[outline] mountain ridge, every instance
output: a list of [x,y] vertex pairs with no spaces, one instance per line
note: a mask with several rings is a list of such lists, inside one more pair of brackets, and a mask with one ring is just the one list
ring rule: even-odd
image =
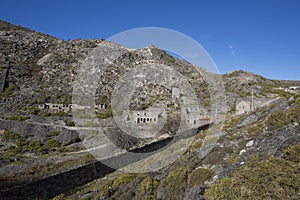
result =
[[[95,161],[83,144],[84,140],[81,136],[85,134],[74,117],[74,112],[65,106],[75,106],[73,96],[74,84],[86,59],[91,57],[91,52],[108,52],[108,58],[118,57],[108,61],[108,67],[97,66],[103,73],[95,84],[96,88],[93,98],[97,112],[92,111],[96,117],[86,122],[87,128],[95,128],[101,121],[105,133],[114,143],[124,151],[144,145],[149,145],[161,138],[170,138],[176,135],[182,103],[173,100],[180,97],[180,84],[167,85],[174,71],[179,72],[187,81],[182,90],[190,86],[197,98],[199,106],[213,123],[210,129],[214,135],[207,131],[199,131],[186,151],[177,161],[158,171],[139,175],[111,173],[107,179],[98,179],[88,184],[66,191],[57,197],[73,199],[78,197],[78,194],[92,198],[113,199],[185,199],[202,199],[206,197],[214,199],[247,197],[263,195],[256,192],[261,187],[270,190],[279,198],[282,194],[280,188],[276,190],[270,189],[264,182],[253,186],[252,182],[241,175],[245,167],[256,177],[267,173],[262,166],[276,163],[285,170],[292,170],[295,174],[284,174],[295,183],[295,189],[284,182],[276,182],[282,178],[274,168],[278,179],[267,176],[277,185],[284,185],[288,197],[293,198],[297,197],[296,192],[299,188],[297,180],[297,150],[299,146],[300,111],[299,90],[289,87],[300,86],[300,81],[271,80],[256,74],[239,70],[222,74],[212,74],[197,66],[169,55],[163,50],[151,46],[140,49],[132,49],[100,39],[88,40],[62,40],[18,26],[0,21],[0,69],[3,87],[0,96],[0,130],[1,136],[0,155],[0,178],[6,180],[19,179],[29,183],[33,180],[43,180],[44,176],[63,173],[76,166],[88,166]],[[168,66],[171,73],[167,74],[166,80],[153,80],[150,72],[143,71],[146,78],[140,79],[136,73],[136,77],[128,80],[142,80],[142,84],[135,88],[129,101],[129,110],[134,117],[135,110],[148,112],[150,108],[163,104],[168,115],[161,133],[150,140],[137,138],[116,129],[117,125],[113,118],[113,107],[111,100],[116,87],[122,88],[126,81],[120,82],[128,73],[146,66],[152,67],[159,66]],[[219,138],[204,157],[199,156],[205,146],[205,140],[213,139],[217,134]],[[238,103],[243,101],[254,107],[238,115],[236,111]],[[13,185],[19,185],[18,180],[14,183],[4,181],[0,186],[0,192],[10,191]],[[238,193],[243,187],[242,178],[248,181],[246,186],[247,192],[242,194]],[[216,108],[213,101],[214,97],[221,100],[221,106]],[[213,80],[219,80],[214,89],[208,88]],[[92,131],[88,136],[92,138],[91,144],[98,139]],[[156,70],[157,77],[164,72],[162,67]],[[232,193],[222,189],[232,187]],[[217,89],[225,91],[218,96]],[[258,163],[261,168],[257,169],[253,163]],[[237,185],[229,185],[231,180]],[[53,105],[58,107],[45,108]],[[111,49],[104,49],[107,45]],[[115,56],[110,53],[117,52]]]

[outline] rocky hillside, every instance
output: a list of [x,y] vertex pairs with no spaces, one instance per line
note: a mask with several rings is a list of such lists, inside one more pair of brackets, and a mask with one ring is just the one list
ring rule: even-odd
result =
[[87,199],[181,199],[293,199],[299,199],[300,177],[299,171],[300,131],[299,123],[300,119],[300,98],[291,95],[287,98],[281,98],[267,105],[247,114],[236,116],[228,116],[222,131],[222,135],[209,153],[204,158],[199,158],[199,153],[205,141],[205,134],[198,134],[189,148],[175,163],[157,172],[138,174],[122,173],[113,173],[102,179],[97,180],[56,197],[58,199],[72,199],[76,198]]
[[[101,122],[104,132],[113,143],[124,151],[134,150],[152,145],[165,135],[169,138],[175,137],[180,121],[178,115],[183,107],[179,100],[174,101],[174,96],[183,97],[182,93],[195,94],[203,119],[212,122],[210,128],[199,129],[191,144],[181,157],[173,163],[155,172],[136,174],[114,172],[101,179],[96,180],[56,195],[55,199],[206,199],[299,199],[300,185],[299,181],[300,103],[299,90],[289,88],[293,86],[300,86],[300,81],[286,81],[270,80],[249,72],[235,71],[222,75],[213,74],[188,62],[173,57],[157,47],[151,46],[140,49],[131,49],[103,40],[71,40],[65,41],[15,25],[0,20],[0,138],[0,176],[1,182],[0,193],[14,191],[14,186],[62,173],[96,162],[87,150],[83,131],[74,117],[74,113],[68,106],[74,104],[75,84],[85,83],[85,75],[78,79],[82,72],[82,66],[92,58],[93,53],[107,53],[107,60],[98,60],[94,67],[102,73],[91,86],[87,86],[88,91],[95,88],[94,99],[98,110],[92,110],[96,118],[83,121],[88,128],[94,128]],[[135,86],[128,103],[128,110],[146,110],[150,107],[165,105],[167,117],[166,124],[155,137],[138,139],[117,129],[116,123],[112,118],[114,106],[111,102],[116,88],[130,91],[130,84]],[[244,100],[250,108],[237,115],[237,105]],[[203,151],[208,140],[212,140],[217,135],[218,139],[204,156]],[[122,79],[132,72],[144,69],[143,74],[135,73],[133,77]],[[92,142],[98,139],[92,130],[88,136]],[[118,95],[115,101],[121,102],[127,95]],[[59,109],[45,107],[50,105],[65,106]],[[189,101],[189,109],[195,108],[195,102]],[[79,113],[76,117],[81,118],[86,113]],[[169,68],[154,68],[157,66],[168,66]],[[179,82],[181,75],[186,82]],[[163,118],[159,112],[157,119]],[[178,88],[185,91],[175,92]],[[146,130],[146,125],[140,125]],[[105,68],[100,65],[106,63]],[[84,89],[86,84],[81,84]]]

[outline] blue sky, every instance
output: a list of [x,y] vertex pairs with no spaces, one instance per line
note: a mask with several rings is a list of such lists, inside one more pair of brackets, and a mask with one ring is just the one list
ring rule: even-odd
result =
[[129,0],[125,1],[119,0],[104,0],[94,1],[90,0],[80,1],[63,0],[59,1],[54,0],[48,1],[38,0],[19,1],[12,0],[1,2],[0,11],[0,19],[63,39],[90,38],[106,38],[126,30],[141,27],[162,27],[172,29],[184,33],[197,41],[206,49],[217,65],[221,73],[237,69],[249,71],[274,79],[287,79],[300,80],[300,0],[263,0],[257,1],[253,0],[229,1],[216,0],[206,1],[201,0],[189,1],[183,1]]

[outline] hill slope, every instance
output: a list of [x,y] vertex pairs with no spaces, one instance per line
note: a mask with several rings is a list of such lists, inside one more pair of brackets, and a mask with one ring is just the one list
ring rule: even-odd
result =
[[[236,71],[221,75],[213,74],[188,62],[174,58],[161,49],[151,46],[140,49],[131,49],[103,40],[74,40],[64,41],[21,27],[0,21],[0,70],[1,74],[0,109],[0,131],[1,135],[0,156],[0,176],[2,180],[0,192],[14,191],[14,185],[30,182],[34,179],[41,180],[45,177],[65,172],[76,167],[84,166],[95,161],[83,145],[86,138],[81,137],[82,133],[72,111],[66,108],[59,110],[41,108],[49,103],[61,106],[74,104],[74,85],[87,58],[91,58],[91,52],[103,51],[108,52],[107,57],[112,59],[91,87],[95,87],[95,92],[92,96],[96,105],[106,107],[95,112],[95,119],[88,121],[88,128],[95,128],[99,121],[105,128],[105,133],[115,145],[124,151],[142,148],[146,145],[153,145],[164,136],[171,138],[176,136],[176,131],[181,121],[177,114],[182,114],[183,102],[176,102],[173,97],[177,88],[188,91],[190,85],[197,98],[197,103],[205,115],[213,124],[207,131],[199,130],[193,138],[191,144],[175,162],[155,172],[139,174],[121,174],[117,172],[110,174],[104,179],[98,179],[90,183],[57,196],[57,198],[106,199],[205,199],[247,199],[251,198],[264,199],[295,199],[299,198],[299,164],[300,102],[298,90],[290,90],[289,86],[300,86],[300,81],[286,81],[270,80],[250,72]],[[151,138],[137,138],[118,130],[112,115],[114,107],[111,102],[115,89],[122,86],[121,79],[132,72],[145,66],[158,70],[149,73],[142,79],[136,75],[131,81],[142,80],[133,91],[129,100],[129,110],[147,111],[147,108],[165,105],[167,117],[166,122],[160,133]],[[239,115],[236,114],[237,104],[242,101],[253,103],[255,108]],[[205,142],[217,135],[220,137],[205,156],[201,156]],[[154,68],[158,66],[168,66],[170,71],[164,79],[153,78],[155,74],[164,74],[164,68]],[[174,76],[178,71],[187,83],[175,82],[179,76]],[[210,89],[211,80],[216,80],[215,88]],[[216,96],[219,104],[216,108],[213,100]],[[96,139],[91,131],[89,138]],[[95,64],[96,68],[102,70],[101,66]],[[191,108],[198,107],[189,102]],[[224,88],[224,93],[216,93]]]

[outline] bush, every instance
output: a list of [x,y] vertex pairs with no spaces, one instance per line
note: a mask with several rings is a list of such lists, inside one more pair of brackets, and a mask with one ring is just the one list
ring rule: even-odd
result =
[[241,159],[240,158],[239,156],[228,155],[227,157],[226,155],[225,163],[225,167],[228,167],[237,162]]
[[164,181],[164,183],[166,186],[167,191],[169,200],[170,199],[175,199],[173,198],[179,199],[184,193],[186,184],[187,174],[187,169],[183,167],[177,167],[172,171],[170,172]]
[[203,185],[205,181],[209,180],[212,176],[214,174],[211,170],[203,168],[197,168],[189,174],[188,179],[189,187],[192,187],[196,185]]
[[285,150],[283,152],[284,155],[283,158],[289,161],[293,162],[297,164],[298,163],[299,165],[300,161],[300,143],[297,144],[292,146],[290,146]]
[[249,92],[245,92],[241,90],[236,90],[235,92],[242,98],[244,98],[248,96],[251,96],[251,93]]
[[11,150],[11,151],[16,154],[22,153],[23,149],[23,147],[22,146],[18,146],[14,148]]
[[46,147],[50,150],[51,150],[60,146],[58,142],[56,140],[52,139],[51,139],[47,141],[46,140],[45,147]]
[[287,116],[288,121],[293,123],[297,122],[298,124],[300,121],[300,104],[296,106],[288,111]]
[[40,115],[43,117],[48,117],[52,115],[51,113],[45,112]]
[[126,173],[119,176],[119,177],[115,179],[112,186],[113,188],[117,188],[130,182],[134,179],[134,175],[132,174]]
[[65,146],[75,143],[81,142],[81,139],[77,136],[73,138],[64,144],[64,146]]
[[196,150],[200,149],[200,148],[202,145],[202,141],[195,141],[197,142],[193,142],[189,148],[189,149],[193,151]]
[[60,134],[58,133],[60,132],[53,130],[51,130],[45,134],[47,135],[45,136],[50,137],[54,137]]
[[66,123],[67,126],[74,127],[75,126],[75,122],[71,120],[67,120]]
[[278,110],[279,111],[274,111],[274,112],[270,114],[265,123],[265,126],[268,127],[268,130],[275,130],[279,128],[285,124],[287,119],[286,113],[282,111]]
[[98,187],[100,188],[97,192],[96,196],[95,194],[95,199],[103,199],[103,197],[107,197],[106,198],[110,197],[110,194],[113,193],[111,186],[113,181],[111,180],[105,180],[107,181],[100,182]]
[[24,121],[30,118],[31,117],[25,116],[21,116],[17,115],[19,116],[7,116],[3,118],[7,120]]
[[38,153],[39,152],[41,147],[41,143],[38,141],[31,141],[28,146],[28,150],[31,152]]
[[236,126],[241,120],[244,116],[245,115],[239,115],[241,116],[230,117],[226,117],[226,119],[222,130],[226,131],[227,130]]
[[154,195],[156,190],[158,186],[158,181],[154,179],[151,177],[147,176],[141,183],[140,188],[140,192],[143,194],[147,194]]
[[299,168],[296,164],[284,159],[272,157],[272,156],[266,158],[262,161],[255,156],[250,158],[247,163],[229,177],[222,178],[211,185],[209,187],[205,192],[206,199],[216,199],[214,200],[233,199],[298,199],[299,195],[298,192],[300,189],[300,177]]
[[3,138],[9,140],[7,139],[12,140],[16,140],[20,138],[20,135],[17,134],[10,131],[4,131],[3,136]]
[[282,91],[284,90],[276,89],[272,89],[268,91],[271,93],[278,94],[279,96],[284,98],[288,99],[292,96],[294,95],[288,92]]
[[111,109],[107,109],[104,113],[98,113],[96,114],[97,118],[103,119],[108,118],[113,116],[112,111]]
[[251,136],[255,136],[263,132],[263,126],[262,126],[258,124],[252,124],[247,126],[246,125],[245,130],[250,133]]
[[17,146],[19,146],[24,147],[22,146],[26,147],[27,147],[27,146],[29,143],[29,141],[28,141],[23,138],[19,138],[17,141]]

